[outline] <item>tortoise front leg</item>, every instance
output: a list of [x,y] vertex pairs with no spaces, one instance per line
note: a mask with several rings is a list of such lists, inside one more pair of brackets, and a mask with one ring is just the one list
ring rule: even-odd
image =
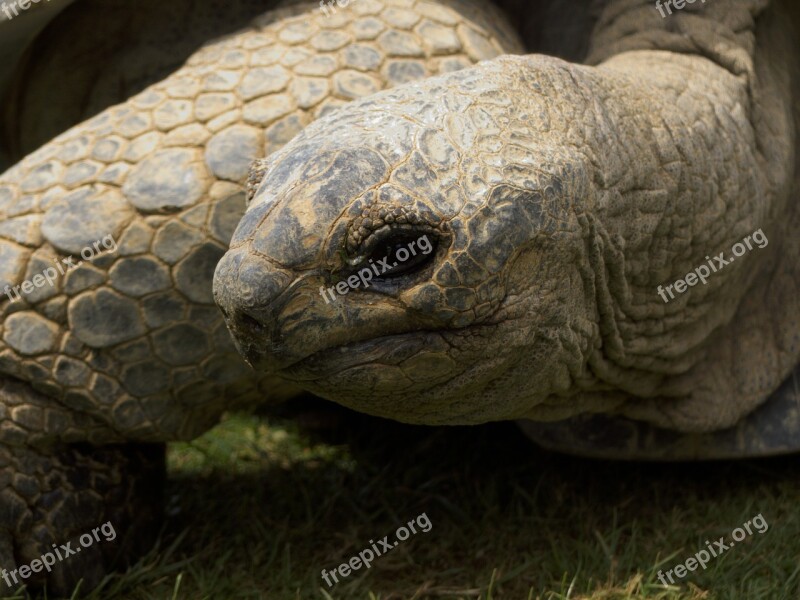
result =
[[59,445],[46,448],[0,444],[0,570],[0,589],[10,592],[23,584],[36,588],[46,585],[50,594],[69,595],[81,579],[83,590],[94,588],[112,567],[124,564],[129,557],[137,557],[152,547],[161,517],[165,471],[165,444],[128,444],[95,447],[83,444]]

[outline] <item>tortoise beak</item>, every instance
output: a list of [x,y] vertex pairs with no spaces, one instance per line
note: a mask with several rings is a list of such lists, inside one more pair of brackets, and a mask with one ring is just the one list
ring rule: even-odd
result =
[[226,254],[217,266],[214,281],[214,298],[222,312],[237,349],[251,366],[258,371],[271,372],[284,368],[303,357],[295,356],[281,340],[280,329],[280,315],[285,314],[291,299],[291,277],[281,270],[267,265],[256,257],[240,251],[231,251]]

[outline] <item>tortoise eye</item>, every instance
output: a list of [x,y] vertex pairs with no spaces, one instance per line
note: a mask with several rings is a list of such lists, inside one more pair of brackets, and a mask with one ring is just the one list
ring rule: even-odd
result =
[[431,242],[426,234],[419,236],[409,232],[397,232],[390,235],[376,244],[364,262],[373,261],[382,272],[379,276],[380,279],[391,279],[412,273],[419,270],[433,260],[436,248],[435,241]]

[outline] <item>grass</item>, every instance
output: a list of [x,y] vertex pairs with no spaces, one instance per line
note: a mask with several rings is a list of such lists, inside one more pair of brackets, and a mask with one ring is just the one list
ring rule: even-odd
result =
[[[800,465],[795,457],[752,461],[687,464],[644,464],[595,461],[547,453],[534,447],[510,422],[471,428],[426,428],[401,425],[314,403],[272,414],[228,416],[221,425],[194,442],[170,445],[167,520],[159,545],[128,573],[110,576],[90,600],[380,599],[663,600],[690,599],[800,599]],[[656,576],[704,548],[705,540],[718,539],[761,512],[770,528],[749,537],[672,587],[661,586]],[[425,512],[433,526],[428,533],[420,532],[331,588],[321,580],[321,569],[331,570],[387,534],[393,539],[395,529]]]

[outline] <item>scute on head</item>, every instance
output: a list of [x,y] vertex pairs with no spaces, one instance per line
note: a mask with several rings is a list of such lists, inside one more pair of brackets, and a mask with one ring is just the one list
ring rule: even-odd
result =
[[[312,124],[281,151],[257,165],[251,204],[215,276],[215,295],[241,352],[256,369],[276,372],[318,394],[364,412],[420,423],[469,423],[520,416],[545,397],[562,390],[568,377],[530,382],[539,373],[559,372],[552,364],[577,365],[582,341],[576,337],[567,345],[559,338],[591,309],[574,299],[585,297],[572,257],[582,247],[575,207],[587,193],[586,175],[578,158],[542,135],[550,129],[536,98],[516,106],[506,101],[510,88],[523,85],[513,58],[503,59],[373,96]],[[418,255],[406,264],[399,264],[415,242]]]

